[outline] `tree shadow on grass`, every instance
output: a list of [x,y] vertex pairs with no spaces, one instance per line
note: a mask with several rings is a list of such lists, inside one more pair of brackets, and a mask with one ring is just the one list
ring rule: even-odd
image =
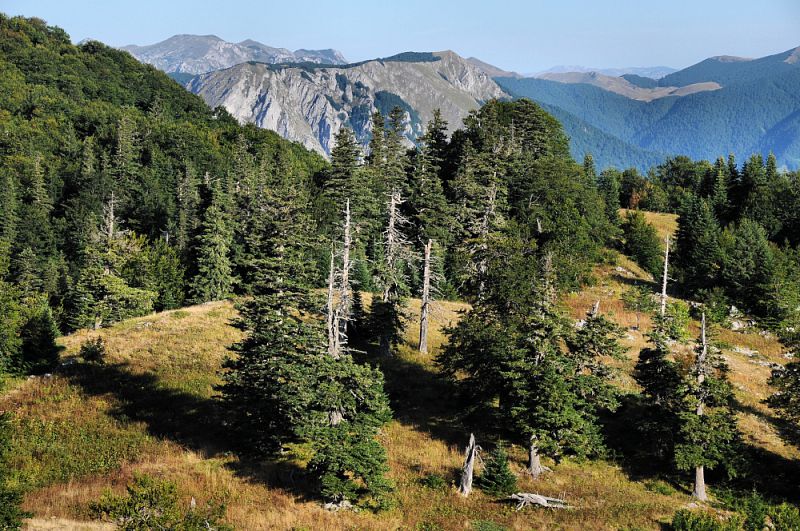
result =
[[126,363],[102,365],[80,363],[71,366],[64,371],[71,382],[81,387],[85,393],[94,396],[113,396],[111,416],[122,423],[137,422],[145,424],[148,433],[156,438],[170,440],[207,458],[235,453],[239,458],[227,465],[238,477],[282,489],[302,499],[311,499],[312,489],[302,468],[284,459],[264,460],[248,455],[246,449],[236,444],[237,438],[226,422],[227,413],[218,401],[166,386],[152,373],[132,373]]
[[[675,488],[689,495],[693,479],[693,472],[676,470],[670,454],[658,455],[655,449],[659,441],[650,441],[636,428],[647,419],[648,412],[637,395],[629,394],[621,398],[621,406],[615,413],[607,413],[600,418],[606,443],[615,461],[631,479],[636,481],[657,480],[665,481]],[[796,486],[800,473],[800,461],[786,458],[768,450],[745,442],[741,453],[742,461],[738,467],[738,476],[729,479],[722,465],[706,472],[706,479],[711,490],[722,488],[745,494],[754,490],[777,502],[784,500],[797,503],[800,499]],[[775,425],[779,431],[787,428],[781,420],[754,408],[737,403],[737,410],[753,414]]]

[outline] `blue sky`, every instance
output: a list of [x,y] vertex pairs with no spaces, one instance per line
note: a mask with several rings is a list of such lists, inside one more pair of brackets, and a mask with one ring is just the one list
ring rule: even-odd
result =
[[452,49],[464,56],[474,56],[503,68],[529,73],[560,64],[608,67],[664,65],[682,68],[712,55],[764,56],[800,46],[800,0],[674,0],[666,1],[628,0],[511,0],[507,1],[437,0],[310,1],[176,0],[0,0],[0,11],[13,15],[37,16],[65,29],[76,42],[88,36],[116,46],[128,44],[151,44],[178,33],[214,34],[232,42],[251,38],[270,45],[291,48],[337,48],[351,61],[391,55],[403,51],[433,51]]

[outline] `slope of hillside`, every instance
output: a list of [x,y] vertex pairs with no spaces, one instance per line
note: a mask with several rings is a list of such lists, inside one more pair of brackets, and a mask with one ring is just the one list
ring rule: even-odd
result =
[[412,140],[420,134],[425,123],[432,118],[433,110],[440,109],[451,130],[460,126],[467,113],[489,99],[507,97],[502,89],[485,73],[454,53],[446,51],[433,54],[412,53],[340,67],[305,65],[301,66],[272,66],[261,63],[248,63],[195,77],[187,86],[193,92],[200,95],[212,107],[223,106],[238,120],[276,131],[286,138],[297,141],[309,148],[325,154],[330,152],[335,134],[345,125],[351,127],[360,141],[367,143],[371,130],[370,115],[377,109],[386,115],[395,105],[405,109],[407,118],[406,137]]
[[[718,156],[733,153],[742,161],[754,153],[775,152],[779,164],[794,169],[799,167],[800,152],[795,117],[800,107],[800,69],[781,62],[787,68],[778,68],[770,75],[747,82],[734,83],[716,90],[685,95],[664,97],[646,103],[585,83],[563,83],[542,79],[495,78],[502,88],[516,97],[526,97],[559,109],[625,143],[645,151],[657,153],[680,153],[694,158],[712,160]],[[602,151],[604,147],[596,142],[597,135],[588,135],[583,131],[565,126],[574,144],[581,144],[594,154]],[[642,159],[639,151],[617,153],[611,163],[618,166],[638,166]],[[691,85],[683,90],[693,90]],[[764,66],[774,63],[758,63]]]
[[268,46],[253,40],[246,40],[239,43],[228,42],[214,35],[175,35],[161,42],[144,46],[130,45],[120,48],[130,53],[139,60],[168,73],[177,73],[198,74],[228,67],[248,61],[256,61],[268,63],[302,63],[345,64],[346,61],[340,52],[331,49],[323,50],[297,50],[293,52],[287,49]]
[[[641,86],[641,81],[637,84],[631,82],[624,77],[609,76],[595,72],[570,72],[568,73],[547,73],[536,76],[538,78],[568,84],[587,84],[595,86],[607,91],[622,95],[630,99],[647,102],[657,99],[670,96],[684,96],[695,93],[720,89],[720,84],[712,82],[697,83],[680,87],[655,85],[647,87]],[[641,80],[650,78],[637,78]]]
[[752,59],[729,56],[721,56],[709,58],[691,66],[663,77],[659,81],[660,86],[683,86],[703,82],[716,82],[723,86],[735,84],[752,82],[764,77],[790,71],[799,67],[796,60],[800,47],[780,53],[756,59]]
[[[431,356],[415,352],[417,328],[412,322],[405,333],[408,343],[392,358],[371,358],[385,373],[395,419],[385,429],[381,438],[388,451],[392,478],[397,486],[397,508],[382,514],[325,511],[308,492],[302,473],[304,451],[299,447],[274,464],[243,460],[232,453],[223,415],[213,397],[217,373],[230,345],[241,336],[229,323],[236,313],[230,303],[220,302],[133,319],[101,331],[82,331],[63,339],[65,364],[55,375],[16,381],[0,398],[0,407],[16,410],[12,480],[29,490],[25,503],[41,523],[56,517],[66,529],[71,520],[87,520],[88,506],[108,488],[120,493],[135,474],[148,474],[176,482],[183,502],[195,497],[199,506],[214,495],[227,503],[227,520],[239,529],[395,529],[474,529],[486,521],[514,529],[548,528],[571,529],[660,529],[674,511],[690,503],[688,477],[663,478],[630,468],[625,460],[548,463],[555,471],[534,482],[521,474],[520,489],[565,498],[577,508],[569,511],[528,510],[517,512],[478,491],[467,499],[460,498],[454,486],[470,426],[462,425],[446,399],[449,391],[437,377],[432,360],[443,342],[441,327],[455,321],[464,304],[443,302],[435,313]],[[784,362],[778,342],[761,334],[722,331],[720,338],[730,346],[723,352],[733,370],[731,375],[741,407],[738,417],[749,446],[764,455],[762,475],[770,477],[774,485],[789,485],[796,468],[797,449],[783,445],[771,414],[762,401],[770,391],[766,384],[771,364]],[[579,318],[599,299],[602,311],[627,328],[627,358],[619,363],[619,385],[626,390],[636,389],[630,374],[650,322],[643,316],[636,330],[637,316],[625,308],[620,297],[629,284],[646,282],[647,275],[624,257],[616,265],[598,268],[596,285],[566,298],[565,304],[574,318]],[[74,357],[83,341],[99,335],[106,340],[110,357],[104,366],[91,366]],[[629,445],[629,430],[607,432],[612,449]],[[510,447],[512,470],[522,471],[526,458],[523,448]],[[674,226],[674,215],[652,215],[664,231]],[[418,311],[418,301],[410,301],[411,315]],[[443,486],[432,482],[431,477],[443,478]]]

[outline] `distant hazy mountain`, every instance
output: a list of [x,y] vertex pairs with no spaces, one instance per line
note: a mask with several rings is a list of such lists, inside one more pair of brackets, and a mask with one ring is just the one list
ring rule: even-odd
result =
[[551,74],[575,72],[587,73],[590,72],[596,72],[604,75],[617,77],[629,74],[655,79],[659,79],[667,75],[677,71],[677,69],[664,66],[642,67],[612,68],[595,68],[573,65],[558,65],[537,73],[530,74],[526,77],[538,77],[544,74]]
[[700,82],[714,81],[724,86],[739,83],[744,83],[758,80],[768,76],[793,70],[800,66],[800,47],[785,52],[757,59],[751,59],[729,56],[718,56],[707,59],[687,68],[666,76],[658,81],[662,85],[683,86]]
[[[684,96],[699,92],[719,89],[720,85],[714,82],[696,83],[682,87],[662,86],[655,80],[631,74],[621,77],[610,76],[594,72],[570,72],[566,73],[547,73],[536,76],[538,78],[570,84],[590,84],[635,100],[647,101],[670,96]],[[633,83],[628,79],[634,79]]]
[[335,134],[344,126],[351,127],[362,144],[368,142],[371,134],[370,116],[376,109],[387,115],[395,105],[405,109],[407,121],[405,134],[409,141],[419,135],[435,109],[439,108],[452,129],[460,127],[467,113],[489,99],[508,97],[488,74],[453,52],[446,51],[435,53],[404,53],[393,57],[340,66],[310,65],[274,65],[250,62],[194,77],[186,86],[213,107],[223,105],[236,119],[276,131],[283,136],[325,154],[329,154]]
[[[573,154],[582,155],[576,147],[593,154],[601,165],[638,166],[653,154],[685,154],[692,157],[712,159],[733,152],[740,160],[752,154],[774,152],[780,164],[793,168],[800,168],[800,48],[758,59],[722,57],[711,58],[658,80],[630,75],[609,80],[599,75],[575,74],[547,74],[547,78],[495,78],[499,85],[515,97],[528,97],[546,106],[563,121],[567,132],[572,138]],[[643,94],[656,94],[670,87],[673,92],[654,99],[642,98]],[[605,135],[615,138],[620,142],[615,144]]]
[[176,35],[161,42],[145,46],[130,45],[122,48],[142,62],[150,64],[168,73],[198,74],[225,68],[248,61],[255,61],[267,63],[300,63],[305,62],[327,64],[345,64],[346,60],[340,52],[331,49],[323,50],[297,50],[293,52],[287,49],[268,46],[253,40],[247,40],[237,43],[228,42],[214,35]]

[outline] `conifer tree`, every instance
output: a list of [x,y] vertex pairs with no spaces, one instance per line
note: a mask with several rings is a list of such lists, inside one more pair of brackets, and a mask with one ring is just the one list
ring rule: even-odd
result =
[[[574,334],[555,307],[549,275],[536,276],[541,269],[535,257],[518,237],[508,236],[494,239],[490,248],[490,260],[485,294],[448,334],[449,343],[437,359],[445,375],[454,378],[454,382],[476,410],[492,415],[501,425],[529,447],[528,472],[537,477],[546,469],[541,463],[541,454],[557,458],[566,453],[586,455],[601,451],[602,445],[596,415],[597,409],[616,406],[613,390],[607,380],[609,372],[598,359],[602,355],[619,356],[619,330],[595,312],[589,315],[583,328]],[[565,341],[568,346],[566,351],[561,347]]]
[[198,303],[223,299],[231,294],[233,285],[232,270],[230,258],[231,240],[230,221],[222,207],[221,192],[213,190],[211,202],[204,214],[197,240],[197,271],[192,284],[192,300]]
[[607,218],[613,225],[617,225],[619,222],[620,196],[621,188],[621,175],[619,171],[613,168],[604,170],[600,175],[598,181],[598,189],[605,202],[606,214]]
[[584,157],[583,164],[583,168],[584,176],[587,182],[595,187],[597,184],[597,176],[595,163],[592,155],[587,153]]
[[433,239],[447,246],[452,240],[451,229],[451,217],[450,206],[445,197],[440,176],[442,161],[436,151],[442,147],[436,147],[436,136],[442,133],[437,127],[435,122],[431,121],[425,134],[420,139],[420,143],[413,159],[413,168],[410,175],[411,182],[409,199],[408,204],[412,226],[419,241],[424,244],[428,239]]
[[175,246],[181,255],[185,256],[196,228],[197,220],[197,209],[199,202],[198,181],[194,167],[188,160],[185,164],[184,171],[179,175],[176,192]]
[[640,350],[634,373],[635,380],[641,387],[645,409],[638,429],[650,444],[652,454],[662,459],[672,456],[675,443],[675,434],[679,426],[677,414],[680,408],[680,391],[681,377],[675,364],[670,358],[672,354],[667,328],[666,317],[658,313],[652,316],[654,325],[648,334],[649,346]]
[[721,277],[729,294],[747,310],[763,317],[769,316],[771,303],[774,299],[772,293],[775,271],[775,258],[764,228],[756,222],[746,218],[725,232],[727,245],[725,249]]
[[693,495],[701,501],[707,500],[704,472],[706,468],[712,469],[722,464],[730,476],[736,475],[738,445],[740,438],[733,409],[733,390],[727,379],[728,367],[716,348],[709,340],[705,320],[705,314],[702,315],[701,334],[695,349],[695,361],[685,383],[686,391],[679,414],[680,430],[680,441],[675,450],[675,460],[679,469],[684,470],[695,469],[695,483]]
[[[769,405],[778,411],[782,418],[788,422],[793,431],[792,435],[796,438],[800,435],[800,362],[794,361],[773,370],[769,383],[775,388],[775,392],[769,399]],[[795,358],[800,357],[800,331],[796,330],[792,332],[788,332],[783,341],[788,350]]]
[[508,461],[508,455],[502,446],[498,445],[490,454],[484,465],[483,471],[479,478],[479,485],[482,490],[490,495],[500,497],[509,495],[515,492],[517,487],[517,481],[516,477],[510,469]]
[[7,242],[9,245],[15,242],[18,206],[18,199],[15,180],[8,171],[0,173],[0,240]]
[[693,195],[685,206],[678,220],[679,225],[676,242],[675,263],[680,274],[682,287],[690,293],[694,293],[700,289],[706,289],[717,284],[720,267],[721,253],[719,245],[720,229],[717,221],[707,201]]

